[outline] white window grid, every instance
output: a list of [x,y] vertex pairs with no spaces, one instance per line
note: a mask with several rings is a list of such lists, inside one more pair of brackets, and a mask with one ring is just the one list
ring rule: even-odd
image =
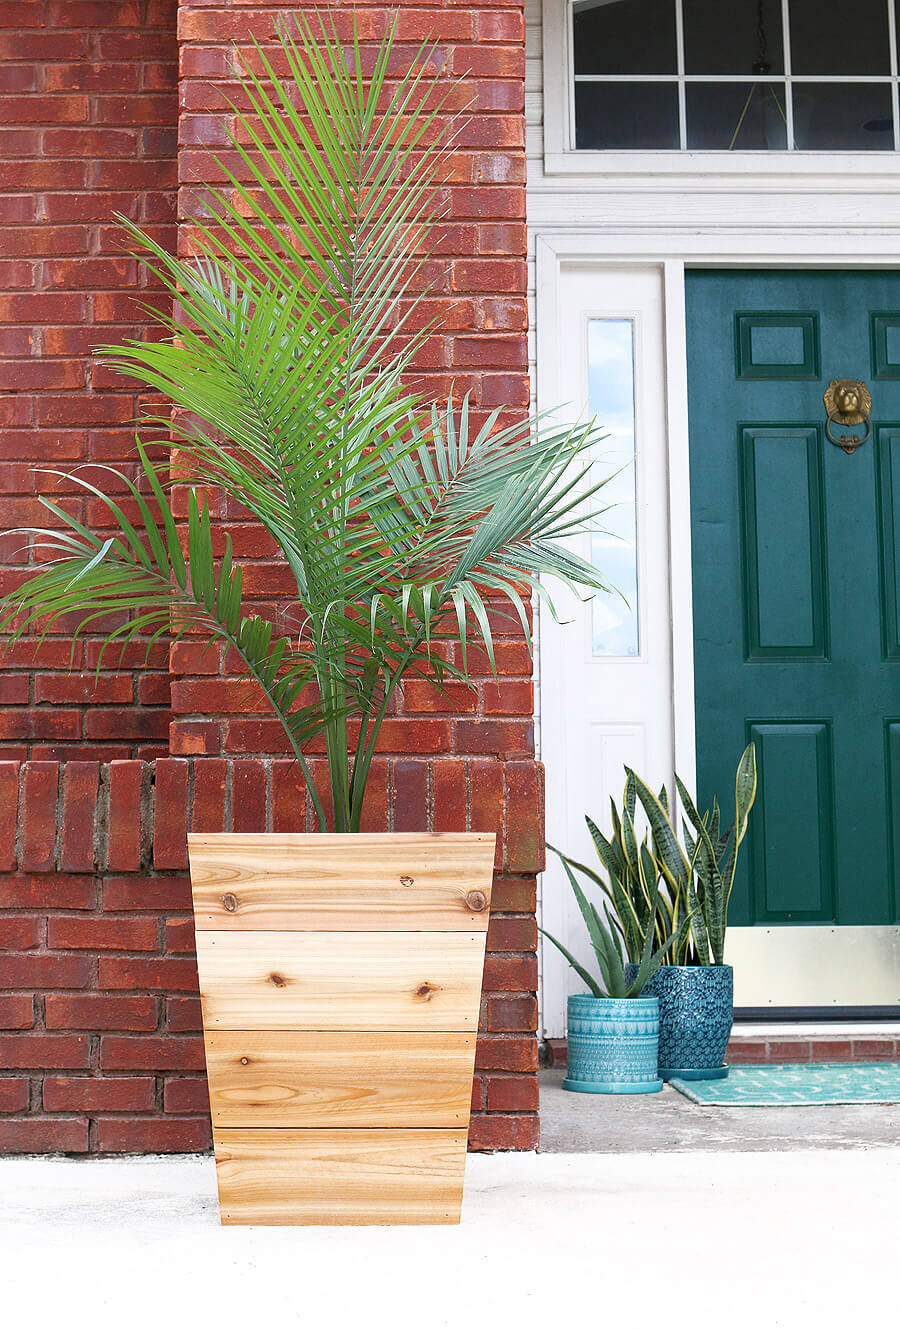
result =
[[[688,74],[685,70],[683,0],[675,0],[676,24],[677,73],[672,74],[573,74],[569,97],[570,141],[573,147],[576,141],[574,88],[577,83],[618,83],[678,84],[679,148],[687,151],[686,85],[692,83],[755,84],[762,80],[785,86],[786,151],[799,152],[794,137],[793,104],[793,83],[889,85],[891,90],[893,151],[900,149],[900,93],[898,87],[897,25],[895,0],[883,0],[887,7],[890,72],[886,75],[792,75],[791,66],[789,0],[781,0],[784,71],[763,76],[756,74]],[[567,34],[569,49],[569,69],[574,71],[574,38],[573,17],[579,0],[569,0]]]

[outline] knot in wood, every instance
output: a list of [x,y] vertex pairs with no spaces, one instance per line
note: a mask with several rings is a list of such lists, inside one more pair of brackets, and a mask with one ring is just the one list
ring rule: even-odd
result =
[[407,875],[403,875],[400,879],[400,884],[405,887],[411,887],[414,883],[414,878]]
[[477,890],[473,890],[468,892],[465,898],[465,902],[467,907],[470,911],[478,913],[483,912],[487,905],[487,896],[482,892]]
[[274,987],[281,988],[286,986],[287,981],[281,974],[273,973],[269,975],[269,980]]
[[237,908],[237,897],[232,893],[226,893],[222,898],[222,902],[226,911],[231,912],[235,912]]
[[415,995],[421,999],[427,1001],[431,999],[431,995],[437,989],[425,980],[416,990]]

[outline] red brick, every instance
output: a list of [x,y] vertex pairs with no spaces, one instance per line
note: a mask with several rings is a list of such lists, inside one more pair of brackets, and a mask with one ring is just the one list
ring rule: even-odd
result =
[[209,1093],[205,1077],[203,1078],[166,1078],[164,1088],[164,1111],[170,1113],[209,1112]]
[[534,710],[533,684],[527,680],[504,680],[498,682],[486,681],[483,686],[483,705],[485,714],[532,715]]
[[472,712],[476,709],[478,701],[477,691],[473,687],[462,684],[450,684],[443,693],[431,684],[422,680],[412,680],[403,686],[403,703],[404,713],[420,712],[425,713],[455,714]]
[[492,754],[505,757],[529,754],[533,749],[533,723],[516,720],[494,720],[473,718],[456,721],[456,745],[459,753]]
[[65,765],[63,777],[63,799],[62,842],[60,856],[60,867],[66,871],[91,871],[94,865],[95,849],[95,826],[99,776],[99,762],[70,762]]
[[393,784],[394,788],[393,825],[395,832],[427,831],[427,762],[419,760],[399,760],[393,763]]
[[34,1023],[34,1002],[31,994],[0,995],[0,1029],[19,1030],[31,1028]]
[[4,1078],[0,1079],[0,1112],[5,1114],[25,1111],[29,1104],[30,1093],[28,1080],[21,1078]]
[[507,1116],[498,1114],[478,1114],[471,1118],[468,1138],[470,1150],[477,1151],[510,1150],[536,1150],[539,1144],[539,1123],[536,1115]]
[[[822,1040],[815,1039],[811,1041],[811,1059],[816,1062],[853,1061],[852,1042],[846,1039]],[[806,1061],[810,1059],[809,1055],[792,1055],[792,1049],[799,1045],[786,1041],[781,1043],[770,1041],[768,1048],[770,1059],[775,1062],[786,1061]],[[805,1048],[809,1046],[804,1044],[800,1047]]]
[[194,997],[171,997],[166,1000],[166,1028],[173,1032],[196,1032],[202,1030],[202,1018],[200,1000]]
[[7,872],[13,870],[16,864],[15,842],[18,819],[18,802],[19,762],[0,760],[0,872]]
[[436,761],[432,768],[434,820],[434,828],[435,832],[450,831],[464,831],[466,827],[466,775],[464,763],[457,760],[448,759]]
[[107,957],[101,957],[99,963],[99,986],[105,990],[132,990],[197,991],[198,987],[196,960],[169,956],[155,959]]
[[891,1038],[854,1039],[852,1041],[852,1056],[854,1061],[887,1061],[897,1059],[898,1052],[896,1040]]
[[266,790],[266,773],[261,761],[237,760],[233,763],[232,784],[232,824],[234,832],[257,833],[265,832],[266,826],[268,800]]
[[534,996],[521,996],[519,997],[489,997],[487,1003],[487,1029],[491,1032],[534,1032],[537,1027],[537,1002]]
[[51,918],[48,923],[48,945],[54,949],[149,951],[159,950],[159,924],[155,918],[114,918],[108,917]]
[[100,1067],[105,1070],[120,1070],[141,1069],[185,1071],[206,1069],[202,1038],[189,1035],[181,1036],[168,1035],[155,1037],[103,1035],[100,1042]]
[[19,955],[0,955],[0,988],[13,989],[67,989],[87,987],[92,979],[89,959],[78,956]]
[[185,910],[191,908],[192,901],[189,877],[173,874],[156,876],[116,876],[105,878],[102,885],[103,910],[112,912],[160,910]]
[[155,1105],[155,1081],[152,1076],[107,1078],[86,1077],[45,1077],[43,1084],[43,1108],[49,1112],[70,1111],[101,1112],[152,1111]]
[[536,949],[537,940],[536,925],[534,918],[525,917],[521,918],[499,917],[493,916],[489,924],[487,946],[490,951],[532,951]]
[[377,833],[386,831],[388,825],[387,804],[389,763],[381,759],[375,758],[370,766],[364,795],[360,829],[363,832]]
[[35,1117],[0,1120],[0,1153],[84,1153],[88,1151],[88,1123],[86,1118],[50,1119]]
[[526,1076],[489,1077],[487,1083],[487,1107],[489,1112],[537,1112],[539,1104],[539,1095],[537,1078],[531,1074]]
[[535,992],[537,988],[537,956],[504,956],[488,954],[485,960],[483,989],[488,992],[507,991]]
[[40,932],[39,919],[31,916],[8,916],[0,916],[0,950],[21,951],[33,949],[40,944]]
[[538,1062],[537,1043],[534,1037],[479,1034],[476,1051],[476,1068],[480,1070],[500,1070],[524,1072],[537,1070]]
[[45,1001],[45,1024],[48,1029],[119,1030],[146,1032],[156,1029],[158,1016],[156,998],[149,996],[113,996],[97,993],[78,996],[58,994],[47,994]]
[[155,773],[155,800],[153,857],[155,868],[183,868],[187,866],[186,835],[187,831],[188,765],[182,759],[172,758],[157,761]]
[[196,948],[194,928],[194,923],[192,917],[182,919],[170,919],[166,920],[165,941],[165,949],[167,953],[193,953]]
[[210,1127],[207,1119],[198,1117],[157,1119],[148,1117],[131,1119],[105,1118],[98,1121],[98,1144],[101,1152],[154,1153],[203,1152],[210,1147]]
[[301,832],[305,830],[306,820],[306,795],[305,784],[298,763],[291,761],[275,761],[272,766],[272,832]]
[[89,1040],[85,1035],[69,1035],[30,1033],[0,1036],[0,1063],[5,1069],[60,1068],[88,1068],[90,1055]]
[[119,871],[135,871],[141,866],[141,834],[142,826],[141,805],[144,763],[140,761],[126,760],[109,762],[108,848],[107,853],[108,868]]
[[58,762],[26,762],[24,768],[24,816],[21,867],[27,872],[49,872],[55,864]]
[[533,762],[513,761],[506,763],[507,824],[506,837],[506,867],[513,872],[533,873],[543,870],[545,859],[543,820],[543,767]]
[[78,910],[91,910],[95,903],[96,889],[93,877],[54,874],[31,876],[21,875],[5,878],[0,885],[0,905],[5,908],[24,908]]

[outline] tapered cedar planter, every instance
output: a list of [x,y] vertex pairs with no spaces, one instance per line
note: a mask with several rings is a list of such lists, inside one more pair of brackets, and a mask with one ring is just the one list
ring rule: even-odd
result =
[[221,1219],[226,1224],[321,1224],[454,1223],[459,1222],[495,840],[494,834],[270,835],[214,834],[188,837],[199,973]]

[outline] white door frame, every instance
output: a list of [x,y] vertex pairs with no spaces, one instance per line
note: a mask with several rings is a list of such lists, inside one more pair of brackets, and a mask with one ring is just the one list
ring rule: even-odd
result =
[[[624,266],[656,267],[664,274],[665,406],[667,420],[669,513],[669,564],[673,675],[673,726],[675,767],[690,784],[695,777],[693,634],[686,329],[685,324],[685,268],[692,267],[754,268],[900,268],[900,225],[895,224],[890,234],[881,225],[865,233],[783,231],[662,233],[562,230],[533,226],[536,300],[536,387],[538,408],[559,401],[556,358],[563,343],[559,317],[560,276],[565,263],[592,261],[606,270]],[[565,737],[547,726],[552,710],[546,703],[553,682],[541,667],[539,685],[540,710],[539,755],[552,767],[564,759]],[[558,1036],[564,1027],[561,995],[552,993],[553,1010],[546,1003],[542,981],[542,1025],[547,1036]],[[544,194],[538,212],[551,212],[550,199]],[[540,917],[546,918],[543,888],[539,900]]]

